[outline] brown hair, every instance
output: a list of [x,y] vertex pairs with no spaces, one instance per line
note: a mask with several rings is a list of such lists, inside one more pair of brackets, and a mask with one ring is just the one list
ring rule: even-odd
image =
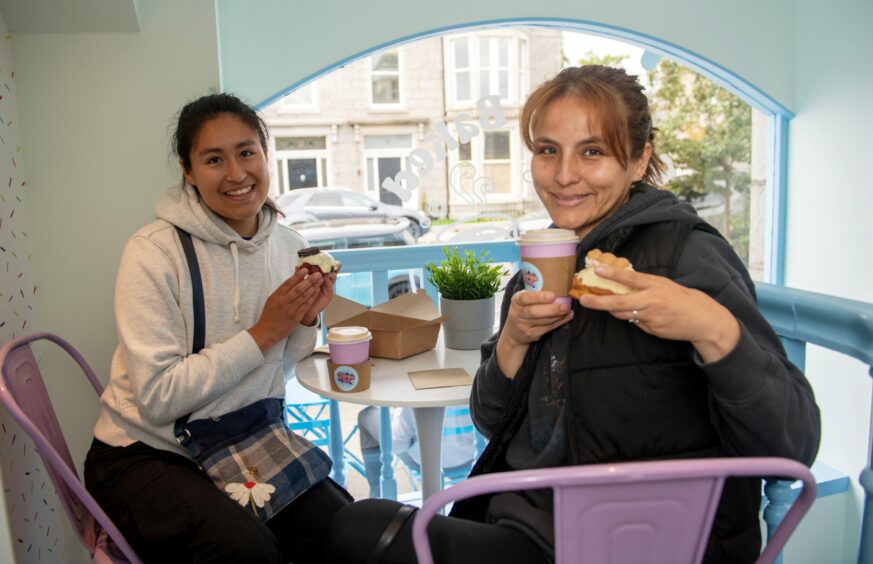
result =
[[625,70],[597,65],[565,68],[557,76],[541,85],[528,97],[521,114],[520,128],[525,145],[533,151],[532,132],[537,126],[542,109],[554,100],[566,96],[575,96],[592,105],[597,123],[605,143],[623,167],[627,168],[630,160],[641,157],[647,141],[652,144],[652,153],[641,181],[657,187],[666,167],[655,150],[655,133],[658,129],[653,126],[647,98],[636,76],[628,75]]
[[[268,140],[269,136],[267,126],[256,110],[232,94],[224,93],[213,93],[201,97],[185,105],[179,113],[177,120],[177,126],[172,138],[172,150],[179,158],[183,167],[182,186],[186,184],[184,171],[190,171],[192,164],[190,154],[194,147],[201,129],[206,122],[222,115],[229,115],[234,116],[251,128],[258,136],[260,145],[266,158],[268,154]],[[269,196],[264,204],[284,216],[282,212]]]

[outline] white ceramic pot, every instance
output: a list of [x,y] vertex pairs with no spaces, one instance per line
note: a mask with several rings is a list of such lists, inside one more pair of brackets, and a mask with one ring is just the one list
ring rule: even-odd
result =
[[441,315],[446,318],[443,322],[444,338],[445,345],[449,348],[465,350],[478,349],[484,340],[491,336],[494,331],[495,309],[495,297],[476,300],[452,300],[440,296],[440,307]]

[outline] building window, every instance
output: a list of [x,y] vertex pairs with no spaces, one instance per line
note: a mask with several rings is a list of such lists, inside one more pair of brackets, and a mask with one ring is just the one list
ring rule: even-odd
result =
[[295,112],[303,110],[313,110],[318,108],[317,101],[317,89],[316,82],[311,82],[298,88],[282,97],[279,102],[279,109],[283,112]]
[[400,74],[400,49],[390,49],[376,53],[370,57],[371,67],[371,100],[373,105],[400,105],[401,101]]
[[492,180],[493,194],[512,194],[512,176],[511,137],[509,131],[499,131],[497,132],[486,132],[484,136],[483,163],[483,174]]
[[412,148],[412,135],[365,135],[363,139],[365,165],[367,184],[367,194],[382,202],[397,205],[404,205],[400,198],[392,192],[382,188],[382,182],[387,178],[393,178],[407,166],[406,159]]
[[281,194],[295,189],[325,186],[328,182],[326,139],[321,135],[311,137],[277,137],[275,143],[276,178],[278,187],[278,193]]
[[483,96],[498,95],[503,103],[518,104],[525,93],[527,80],[526,41],[522,38],[512,34],[504,35],[467,35],[449,38],[446,58],[447,70],[446,75],[450,104],[458,106],[470,105]]
[[485,132],[473,138],[467,143],[459,144],[453,164],[453,172],[449,181],[453,183],[452,190],[454,194],[466,193],[469,197],[474,197],[480,188],[485,190],[485,195],[490,202],[507,201],[516,197],[520,183],[520,166],[514,166],[520,164],[519,155],[514,155],[518,150],[516,142],[517,134],[515,130]]

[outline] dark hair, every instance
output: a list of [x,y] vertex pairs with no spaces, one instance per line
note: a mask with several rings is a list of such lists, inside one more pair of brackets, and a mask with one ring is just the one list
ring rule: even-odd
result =
[[196,143],[200,131],[204,123],[222,114],[229,114],[238,118],[258,134],[261,147],[266,155],[268,151],[267,144],[268,133],[266,124],[254,109],[233,95],[225,93],[208,94],[185,105],[179,113],[176,129],[172,139],[173,152],[178,156],[185,171],[189,171],[191,167],[190,153]]
[[574,96],[592,105],[595,111],[594,118],[607,146],[616,156],[621,165],[626,168],[630,160],[641,157],[647,141],[652,144],[652,153],[642,178],[643,182],[657,186],[666,167],[656,152],[654,140],[657,128],[653,127],[647,98],[636,76],[628,75],[625,70],[597,65],[565,68],[555,77],[539,86],[528,98],[522,111],[520,124],[523,140],[529,149],[533,149],[533,130],[537,125],[542,109],[554,100],[566,96]]

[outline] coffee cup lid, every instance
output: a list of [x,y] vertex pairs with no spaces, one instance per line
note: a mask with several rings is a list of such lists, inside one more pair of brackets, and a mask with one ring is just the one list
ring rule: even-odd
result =
[[549,229],[535,229],[526,231],[521,234],[518,239],[518,244],[539,244],[558,243],[579,242],[579,237],[572,230],[557,228]]
[[370,332],[366,327],[354,326],[346,326],[342,327],[334,327],[328,330],[327,340],[334,343],[359,342],[365,340],[369,340],[373,337]]

